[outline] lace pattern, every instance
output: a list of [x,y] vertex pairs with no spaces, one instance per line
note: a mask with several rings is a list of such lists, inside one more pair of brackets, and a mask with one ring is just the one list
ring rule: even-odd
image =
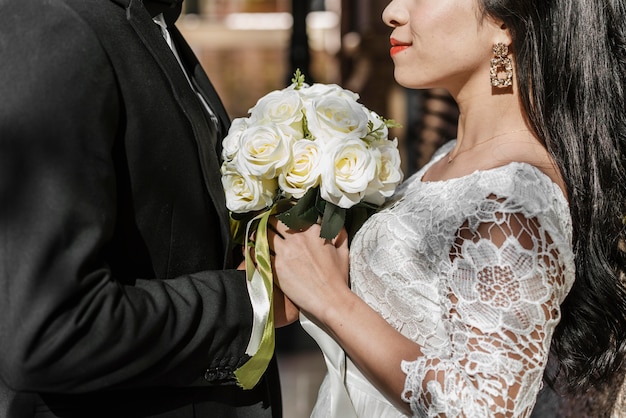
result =
[[545,174],[528,164],[516,163],[442,182],[421,182],[423,172],[454,145],[450,142],[440,150],[431,163],[403,184],[387,207],[372,217],[356,236],[351,246],[351,277],[353,290],[404,335],[421,345],[423,357],[402,362],[403,371],[407,374],[403,399],[410,403],[414,416],[439,417],[529,416],[532,410],[546,364],[551,337],[560,317],[560,306],[574,281],[574,266],[571,245],[571,222],[567,203],[560,189]]

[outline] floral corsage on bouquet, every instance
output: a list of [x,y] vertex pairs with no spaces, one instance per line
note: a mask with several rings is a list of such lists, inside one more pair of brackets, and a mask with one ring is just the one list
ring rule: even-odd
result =
[[[333,84],[306,84],[304,77],[298,69],[289,87],[264,95],[249,112],[249,117],[235,119],[223,143],[222,181],[226,197],[226,204],[231,213],[233,234],[237,242],[245,245],[249,280],[257,269],[271,298],[272,274],[267,241],[268,218],[274,215],[291,229],[301,230],[315,223],[321,223],[321,237],[333,240],[344,226],[351,238],[361,225],[394,191],[403,178],[397,141],[388,139],[389,128],[397,126],[394,121],[383,118],[359,103],[357,94]],[[252,246],[255,252],[256,266],[248,259]],[[248,239],[254,234],[254,242]]]

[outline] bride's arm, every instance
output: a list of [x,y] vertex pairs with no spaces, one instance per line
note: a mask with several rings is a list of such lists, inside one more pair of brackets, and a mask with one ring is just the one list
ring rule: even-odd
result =
[[315,227],[303,233],[291,233],[282,228],[285,239],[274,238],[276,275],[278,283],[289,297],[332,335],[367,377],[394,403],[408,411],[408,402],[415,413],[428,411],[438,416],[478,415],[525,416],[530,413],[547,359],[550,338],[559,317],[559,305],[567,291],[559,261],[558,246],[536,219],[513,213],[496,213],[492,221],[460,229],[457,241],[451,250],[452,269],[443,280],[449,293],[445,320],[450,339],[449,345],[439,352],[424,352],[421,347],[398,332],[348,288],[348,252],[344,236],[332,243],[319,238],[319,228]]
[[276,236],[272,236],[274,250],[276,254],[274,261],[275,278],[279,286],[306,315],[333,336],[363,373],[393,402],[399,407],[409,412],[409,405],[401,400],[401,395],[405,386],[406,375],[401,368],[401,361],[418,358],[421,354],[419,346],[398,332],[348,288],[348,250],[346,237],[343,233],[333,242],[319,238],[319,226],[315,225],[306,231],[293,233],[280,224],[276,227],[286,239],[281,239]]

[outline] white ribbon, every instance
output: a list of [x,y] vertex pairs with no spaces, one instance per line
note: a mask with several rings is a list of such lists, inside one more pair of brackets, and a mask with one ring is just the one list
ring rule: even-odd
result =
[[305,316],[304,314],[300,313],[300,323],[303,328],[316,342],[322,351],[327,368],[328,374],[326,378],[330,384],[331,405],[330,406],[330,417],[337,418],[357,418],[357,415],[345,385],[346,373],[346,354],[336,341]]
[[260,346],[264,331],[265,325],[268,321],[270,308],[270,299],[261,275],[256,269],[252,278],[246,281],[249,295],[253,309],[253,325],[249,342],[245,352],[247,355],[252,356],[256,354]]

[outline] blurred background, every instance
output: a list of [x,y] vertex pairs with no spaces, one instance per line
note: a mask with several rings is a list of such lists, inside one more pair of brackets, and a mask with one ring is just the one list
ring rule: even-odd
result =
[[389,1],[381,0],[185,0],[183,15],[177,24],[191,45],[221,96],[232,118],[246,116],[248,111],[260,97],[273,90],[287,87],[296,67],[304,73],[308,82],[335,83],[360,94],[362,104],[386,117],[397,120],[404,127],[391,133],[400,139],[405,173],[412,173],[427,161],[436,147],[444,140],[455,137],[457,112],[456,107],[445,92],[435,90],[421,91],[403,89],[393,80],[393,64],[389,56],[389,36],[392,30],[382,22],[381,15]]
[[[177,25],[192,47],[222,98],[231,118],[244,117],[259,98],[273,90],[284,88],[288,85],[295,70],[299,68],[305,74],[307,82],[336,83],[359,94],[361,103],[387,118],[394,119],[403,126],[392,131],[391,136],[398,137],[405,175],[410,175],[428,161],[434,150],[445,141],[455,137],[458,112],[455,105],[445,92],[435,90],[421,91],[404,89],[394,82],[393,65],[389,55],[389,37],[391,30],[381,21],[382,12],[389,1],[382,0],[185,0],[183,13]],[[277,331],[277,352],[281,374],[285,417],[292,418],[308,417],[326,368],[321,354],[315,343],[297,323]]]

